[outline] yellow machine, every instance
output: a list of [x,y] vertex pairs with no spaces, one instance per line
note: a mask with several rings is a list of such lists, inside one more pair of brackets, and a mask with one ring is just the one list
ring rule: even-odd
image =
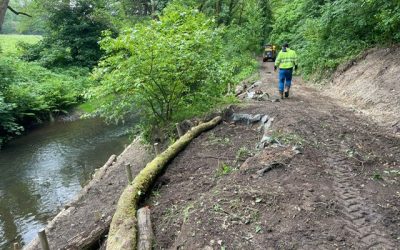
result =
[[268,60],[275,61],[276,57],[276,47],[275,45],[267,44],[264,48],[263,58],[263,62],[267,62]]

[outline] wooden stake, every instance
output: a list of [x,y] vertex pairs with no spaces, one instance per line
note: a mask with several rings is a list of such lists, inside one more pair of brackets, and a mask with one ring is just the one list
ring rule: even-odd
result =
[[203,132],[213,128],[222,121],[222,117],[218,116],[208,122],[197,125],[199,126],[194,127],[150,162],[135,176],[135,179],[132,184],[127,186],[120,197],[117,206],[116,211],[113,217],[107,240],[107,249],[110,250],[122,249],[127,250],[134,250],[137,246],[137,222],[136,218],[138,202],[143,196],[145,194],[149,193],[149,189],[161,172],[167,167],[169,162],[185,148],[192,140]]
[[179,137],[182,137],[184,134],[181,128],[178,123],[176,123],[176,127],[178,134]]
[[131,171],[131,166],[130,164],[126,164],[125,166],[126,170],[126,172],[129,184],[132,183],[133,179],[132,170]]
[[156,155],[159,155],[161,151],[159,143],[154,143],[154,148]]
[[39,238],[42,248],[42,250],[50,250],[48,240],[46,234],[45,229],[42,229],[38,234]]
[[144,208],[139,209],[137,213],[138,225],[138,242],[137,249],[140,250],[151,250],[154,238],[152,227],[151,219],[150,215],[151,211],[148,207],[144,207]]

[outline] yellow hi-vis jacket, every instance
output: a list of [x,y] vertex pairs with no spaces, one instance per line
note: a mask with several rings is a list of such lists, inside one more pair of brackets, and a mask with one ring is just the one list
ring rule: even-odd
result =
[[296,64],[297,66],[297,55],[295,51],[288,48],[287,47],[286,52],[282,51],[280,51],[275,61],[275,66],[280,68],[281,69],[288,69],[293,68]]

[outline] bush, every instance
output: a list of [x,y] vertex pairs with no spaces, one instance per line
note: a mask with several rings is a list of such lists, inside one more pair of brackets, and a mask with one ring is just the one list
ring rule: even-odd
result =
[[62,2],[46,2],[49,6],[41,7],[46,9],[46,34],[43,39],[37,45],[24,45],[25,51],[23,59],[29,61],[37,61],[43,66],[49,68],[53,68],[69,66],[79,66],[91,68],[95,66],[102,55],[98,42],[101,36],[102,31],[111,27],[111,25],[107,15],[103,15],[104,13],[98,12],[98,9],[104,8],[103,4],[99,1],[78,0],[74,2],[74,5],[69,5]]
[[400,4],[395,1],[359,1],[345,0],[329,1],[321,0],[317,1],[307,0],[296,0],[275,6],[275,11],[276,19],[273,25],[273,30],[270,37],[273,42],[281,44],[288,41],[293,47],[299,51],[300,65],[305,76],[318,75],[321,77],[333,72],[339,64],[350,59],[368,47],[396,42],[400,42],[400,36],[398,31],[400,28]]
[[89,73],[88,69],[75,68],[51,71],[42,67],[35,63],[25,62],[9,56],[1,55],[0,62],[0,144],[23,131],[23,126],[49,119],[50,114],[58,114],[67,112],[67,109],[83,100],[83,92],[88,88],[91,83],[87,77]]
[[140,112],[142,122],[148,125],[155,125],[164,126],[173,121],[208,110],[213,105],[221,101],[226,90],[230,75],[224,59],[223,46],[220,29],[216,29],[214,23],[203,14],[194,9],[183,7],[179,5],[169,5],[158,21],[152,21],[138,24],[121,32],[118,38],[114,39],[109,34],[102,40],[101,45],[107,55],[100,63],[94,74],[95,78],[99,80],[101,84],[92,90],[91,97],[102,101],[98,111],[110,120],[123,120],[123,117],[132,112]]

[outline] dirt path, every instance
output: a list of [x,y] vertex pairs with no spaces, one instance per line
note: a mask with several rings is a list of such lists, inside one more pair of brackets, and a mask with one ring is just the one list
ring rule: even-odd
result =
[[[320,94],[315,90],[301,84],[295,79],[290,98],[280,102],[262,101],[250,101],[235,110],[236,113],[265,114],[274,119],[270,136],[280,143],[275,143],[262,150],[254,149],[262,136],[257,124],[253,125],[225,123],[195,139],[193,143],[171,163],[165,174],[161,177],[146,204],[151,206],[157,244],[157,249],[177,248],[182,249],[366,249],[400,249],[400,138],[392,133],[390,129],[373,123],[370,119],[342,106],[336,101]],[[257,88],[269,94],[276,94],[276,75],[272,70],[272,63],[264,63],[261,73],[262,84]],[[256,174],[259,170],[271,165],[278,166],[262,175]]]

